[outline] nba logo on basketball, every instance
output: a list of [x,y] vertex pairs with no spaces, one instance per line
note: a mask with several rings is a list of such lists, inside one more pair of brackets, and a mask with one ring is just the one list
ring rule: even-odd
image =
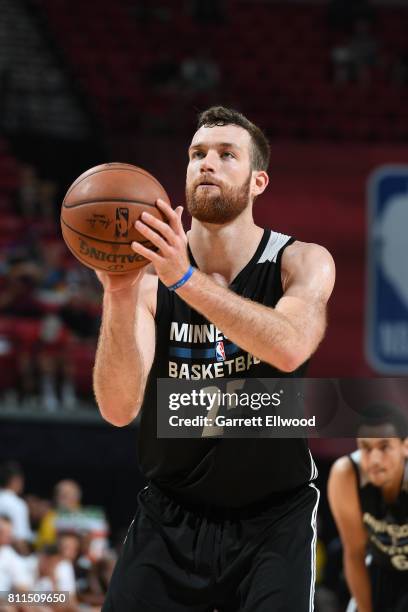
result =
[[117,238],[128,237],[129,211],[129,209],[124,207],[117,207],[116,210],[115,236]]
[[220,341],[216,343],[216,355],[217,361],[224,361],[226,358],[224,346],[224,342]]

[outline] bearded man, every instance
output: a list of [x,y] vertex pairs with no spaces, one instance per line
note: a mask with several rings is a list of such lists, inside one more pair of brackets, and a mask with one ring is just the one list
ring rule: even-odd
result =
[[135,243],[132,248],[152,263],[146,269],[120,277],[97,272],[104,287],[104,311],[94,373],[95,393],[102,416],[115,426],[125,426],[139,415],[138,450],[140,464],[149,484],[139,495],[139,506],[115,569],[103,612],[193,612],[272,611],[304,612],[313,610],[316,518],[319,493],[313,483],[318,473],[305,439],[234,439],[204,435],[199,439],[157,438],[156,385],[158,377],[197,379],[236,378],[302,377],[308,360],[322,339],[326,324],[326,305],[334,284],[334,262],[326,249],[256,225],[253,219],[253,202],[268,186],[269,145],[262,131],[236,110],[215,106],[201,114],[189,150],[186,184],[186,204],[192,218],[191,230],[186,234],[181,221],[182,207],[174,209],[159,199],[157,205],[167,220],[167,224],[144,212],[136,225],[139,232],[158,248],[155,252]]

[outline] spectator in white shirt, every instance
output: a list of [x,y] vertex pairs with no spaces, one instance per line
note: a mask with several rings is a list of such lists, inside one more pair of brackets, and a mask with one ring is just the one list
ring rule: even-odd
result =
[[9,517],[0,514],[0,591],[6,592],[18,590],[25,590],[31,587],[31,582],[24,558],[19,555],[11,546],[12,538],[12,525]]
[[15,462],[8,462],[0,465],[0,514],[10,517],[12,528],[12,533],[13,543],[20,552],[26,552],[27,545],[32,539],[32,535],[30,527],[28,507],[25,501],[20,497],[24,489],[24,475],[20,466]]

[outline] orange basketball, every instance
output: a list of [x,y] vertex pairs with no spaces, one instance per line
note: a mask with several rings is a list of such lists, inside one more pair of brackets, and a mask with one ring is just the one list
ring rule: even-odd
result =
[[135,229],[134,224],[144,210],[158,218],[164,219],[154,202],[159,198],[169,202],[167,194],[161,184],[148,172],[133,165],[121,163],[107,163],[89,169],[77,178],[68,190],[61,207],[61,225],[63,237],[68,247],[77,259],[88,267],[116,274],[121,274],[136,270],[148,264],[148,260],[131,250],[131,242],[136,241],[153,250],[158,250]]

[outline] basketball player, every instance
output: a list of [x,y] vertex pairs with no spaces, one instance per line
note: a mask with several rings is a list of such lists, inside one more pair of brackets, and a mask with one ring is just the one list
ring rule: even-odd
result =
[[192,214],[192,227],[186,236],[181,221],[182,208],[173,209],[163,201],[156,202],[169,224],[144,213],[136,225],[138,231],[160,249],[156,253],[135,243],[133,249],[150,260],[151,267],[122,277],[98,273],[104,287],[104,311],[94,373],[95,394],[103,417],[116,426],[128,425],[139,413],[138,449],[141,468],[150,484],[139,494],[139,507],[114,573],[103,610],[119,612],[202,612],[242,610],[249,612],[305,612],[313,609],[315,544],[318,491],[312,482],[318,473],[304,439],[157,439],[156,384],[157,377],[192,378],[242,378],[302,376],[306,363],[323,337],[326,323],[326,305],[334,284],[334,265],[329,252],[317,245],[304,243],[253,223],[252,204],[268,185],[269,146],[263,132],[237,111],[215,106],[202,114],[189,149],[186,185],[187,210]]
[[407,428],[401,414],[389,406],[370,406],[370,419],[359,432],[363,437],[357,439],[358,450],[350,455],[339,458],[332,467],[328,485],[329,502],[343,543],[345,573],[349,588],[354,597],[348,609],[360,612],[406,612],[408,608],[408,452]]

